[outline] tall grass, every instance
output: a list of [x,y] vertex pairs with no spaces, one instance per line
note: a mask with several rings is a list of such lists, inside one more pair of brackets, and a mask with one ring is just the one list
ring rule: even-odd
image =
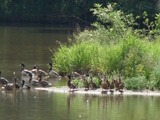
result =
[[[95,74],[101,73],[105,74],[109,74],[115,71],[119,74],[120,73],[123,77],[126,84],[126,88],[133,89],[141,89],[147,87],[151,89],[160,88],[160,71],[159,73],[160,65],[160,41],[152,41],[150,37],[146,37],[142,38],[140,34],[136,32],[130,27],[135,24],[131,14],[127,22],[128,15],[127,17],[121,12],[115,11],[108,6],[107,10],[108,10],[107,14],[103,14],[102,22],[105,22],[104,18],[110,19],[106,21],[111,21],[112,26],[106,27],[97,22],[93,24],[97,28],[93,30],[85,30],[74,37],[75,41],[72,45],[69,46],[63,45],[59,48],[56,53],[53,53],[54,57],[52,59],[54,65],[54,69],[55,69],[59,72],[69,73],[74,70],[78,72],[83,73],[91,72]],[[98,17],[101,17],[101,14],[106,12],[106,9],[99,8],[95,10]],[[100,13],[96,12],[100,10]]]

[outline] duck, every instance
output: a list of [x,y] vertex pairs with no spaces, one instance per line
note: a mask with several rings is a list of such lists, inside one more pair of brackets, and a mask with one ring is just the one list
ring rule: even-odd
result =
[[[20,87],[18,83],[17,82],[17,78],[14,76],[12,80],[14,81],[11,83],[10,82],[6,84],[2,87],[2,89],[9,90],[19,89]],[[15,71],[14,74],[15,76]]]
[[52,63],[51,62],[47,64],[50,66],[49,71],[49,76],[57,78],[61,78],[61,77],[57,72],[52,69]]
[[1,72],[2,73],[0,70],[0,83],[4,85],[5,84],[9,83],[9,81],[5,78],[1,76]]
[[9,83],[5,84],[2,88],[2,89],[9,90],[13,90],[15,88],[13,83]]
[[96,83],[94,81],[93,83],[93,78],[94,77],[90,76],[90,81],[91,79],[90,83],[92,87],[92,89],[97,89],[98,87]]
[[120,74],[119,76],[119,80],[118,85],[119,83],[118,88],[119,92],[121,92],[122,93],[125,86],[124,82],[122,80]]
[[15,72],[13,72],[14,76],[12,79],[14,82],[16,90],[17,89],[21,88],[19,84],[17,82],[18,78],[16,77]]
[[115,88],[116,86],[116,92],[119,88],[119,84],[117,80],[118,79],[114,79],[113,81],[114,83]]
[[75,84],[71,82],[71,75],[67,75],[68,78],[67,85],[68,86],[70,90],[69,89],[70,92],[74,91],[77,87],[77,85],[75,85]]
[[110,84],[110,92],[113,93],[114,91],[114,86],[115,88],[114,82],[115,80],[112,74],[112,80]]
[[110,83],[108,79],[108,76],[105,76],[105,80],[107,84],[108,90],[110,86]]
[[25,69],[25,65],[26,64],[22,63],[19,65],[22,67],[21,71],[21,75],[24,76],[28,76],[30,74],[34,74],[29,70]]
[[29,77],[29,83],[33,86],[39,86],[39,80],[40,78],[37,80],[34,79],[33,81],[32,74],[29,74],[30,79]]
[[89,87],[90,85],[88,81],[88,77],[83,77],[84,82],[83,80],[84,86],[85,90],[84,88],[85,91],[89,90]]
[[109,85],[106,80],[106,76],[104,76],[104,78],[101,83],[102,91],[103,94],[103,90],[106,90],[106,92],[109,87]]
[[51,87],[53,85],[51,83],[45,80],[42,80],[42,73],[40,73],[39,76],[39,82],[42,87]]
[[101,85],[102,80],[103,82],[102,77],[105,77],[99,73],[98,72],[97,78],[98,76],[98,85],[101,86]]
[[39,67],[39,65],[34,65],[32,70],[31,71],[33,74],[38,76],[39,73],[42,73],[42,76],[48,76],[48,73],[43,70],[42,71]]
[[21,88],[26,89],[30,89],[30,86],[26,84],[25,85],[25,80],[20,81],[22,82],[21,87]]
[[76,78],[81,79],[83,75],[82,75],[75,71],[72,71],[72,78],[73,76],[76,80]]

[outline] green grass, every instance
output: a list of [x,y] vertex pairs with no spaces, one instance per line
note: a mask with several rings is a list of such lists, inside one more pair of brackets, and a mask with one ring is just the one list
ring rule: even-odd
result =
[[[120,73],[123,77],[126,84],[126,88],[131,89],[141,89],[146,87],[152,89],[160,89],[160,74],[159,70],[160,62],[160,36],[155,36],[156,39],[153,39],[150,35],[148,36],[140,34],[135,30],[130,27],[135,24],[132,15],[127,16],[120,11],[115,11],[109,6],[111,8],[97,8],[93,13],[96,11],[96,14],[101,21],[103,22],[107,21],[111,21],[112,25],[106,28],[105,26],[97,22],[93,24],[97,28],[93,30],[85,30],[77,35],[74,36],[74,43],[69,46],[63,45],[59,48],[58,48],[56,53],[53,53],[53,57],[52,60],[54,65],[54,69],[59,72],[68,73],[72,72],[73,70],[82,73],[86,73],[91,72],[95,75],[99,74],[97,73],[108,74],[113,73],[115,70],[117,75]],[[104,15],[103,20],[101,17],[102,12]],[[105,12],[106,10],[110,11],[106,14]],[[123,21],[127,19],[129,21]],[[114,19],[117,17],[119,19]],[[126,25],[130,24],[130,26]]]

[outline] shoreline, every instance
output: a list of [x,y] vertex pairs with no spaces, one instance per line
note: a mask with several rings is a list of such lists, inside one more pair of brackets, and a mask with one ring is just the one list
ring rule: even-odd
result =
[[108,95],[112,94],[113,95],[136,95],[151,96],[160,96],[160,91],[152,91],[148,90],[140,91],[124,90],[124,92],[122,93],[118,92],[120,91],[115,91],[112,93],[108,91],[107,92],[105,91],[104,90],[102,94],[102,89],[100,88],[95,90],[91,90],[85,91],[84,88],[79,88],[72,92],[69,92],[69,88],[65,86],[59,88],[55,87],[51,87],[45,88],[39,87],[34,89],[39,90],[45,91],[59,93],[68,93],[83,94],[93,94],[100,95],[104,94]]

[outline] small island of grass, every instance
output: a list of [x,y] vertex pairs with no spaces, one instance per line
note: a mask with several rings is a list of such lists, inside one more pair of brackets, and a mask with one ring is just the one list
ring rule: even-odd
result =
[[[160,14],[157,14],[154,21],[149,20],[145,11],[143,16],[135,16],[131,14],[126,14],[120,10],[118,11],[114,9],[115,4],[108,4],[107,7],[102,7],[98,4],[94,4],[96,5],[91,10],[98,20],[92,24],[92,29],[87,29],[87,28],[80,32],[80,27],[77,28],[77,30],[71,38],[68,38],[69,42],[67,43],[62,43],[58,42],[60,46],[53,54],[52,61],[54,70],[58,71],[61,75],[65,75],[75,71],[81,74],[91,73],[95,76],[98,76],[99,73],[105,75],[110,75],[112,74],[116,76],[120,74],[125,84],[125,90],[146,90],[144,89],[152,90],[159,90],[160,88],[160,45],[159,36],[160,18]],[[139,29],[139,23],[136,22],[139,18],[143,18],[143,24],[145,27]]]

